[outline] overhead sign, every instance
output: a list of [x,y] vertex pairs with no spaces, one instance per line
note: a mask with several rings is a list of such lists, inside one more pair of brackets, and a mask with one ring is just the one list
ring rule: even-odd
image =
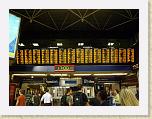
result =
[[74,65],[54,65],[54,71],[59,72],[57,71],[65,72],[69,72],[74,71]]

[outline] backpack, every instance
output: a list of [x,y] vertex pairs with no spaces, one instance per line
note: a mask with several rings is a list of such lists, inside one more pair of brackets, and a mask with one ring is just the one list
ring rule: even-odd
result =
[[64,94],[61,98],[61,106],[68,106],[66,99],[68,97],[65,95]]
[[84,106],[85,105],[83,99],[83,93],[79,92],[78,92],[74,94],[73,99],[73,105],[76,106]]

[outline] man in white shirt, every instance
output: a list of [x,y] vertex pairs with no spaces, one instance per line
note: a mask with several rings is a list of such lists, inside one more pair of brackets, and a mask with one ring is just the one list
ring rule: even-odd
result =
[[47,89],[45,94],[41,97],[40,106],[43,100],[44,102],[44,106],[52,106],[53,99],[51,94],[50,94],[48,89]]

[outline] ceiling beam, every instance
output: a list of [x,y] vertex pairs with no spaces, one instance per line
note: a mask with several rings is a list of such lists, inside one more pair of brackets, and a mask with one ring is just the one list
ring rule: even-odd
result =
[[30,20],[30,18],[20,13],[13,10],[10,10],[10,11],[15,13],[21,16]]
[[68,12],[64,19],[64,21],[63,21],[61,26],[60,29],[61,31],[62,29],[62,28],[67,19],[68,19],[69,14]]
[[80,21],[82,19],[80,19],[76,21],[63,28],[63,30],[64,30],[74,25]]
[[35,13],[36,9],[34,9],[32,16],[32,20]]
[[102,29],[104,30],[109,21],[112,16],[111,14],[109,17],[108,15],[108,17],[104,24]]
[[89,14],[83,17],[86,18],[94,14],[99,11],[101,10],[99,9],[96,10]]
[[34,19],[42,10],[43,9],[38,9],[40,10],[36,13],[35,14],[33,17]]
[[128,19],[132,19],[131,18],[123,14],[116,12],[116,14],[117,14],[124,17]]
[[101,30],[100,27],[99,23],[94,14],[93,17],[99,29],[100,30]]
[[135,15],[132,17],[135,18],[139,12],[137,11]]
[[97,27],[85,19],[83,20],[92,27],[97,30],[99,30]]
[[119,24],[118,24],[106,29],[106,30],[110,30],[117,27],[125,24],[134,20],[135,19],[131,19],[131,20],[126,21]]
[[[40,24],[41,25],[53,30],[57,30],[54,28],[49,26],[38,21],[34,19],[31,21],[33,21]],[[13,12],[27,19],[31,20],[32,19],[18,12],[11,10]]]
[[82,18],[82,15],[79,9],[77,9],[78,13],[79,13],[81,18]]
[[57,30],[59,30],[59,29],[53,18],[49,12],[48,13],[48,14],[52,21]]
[[71,9],[67,10],[69,11],[73,14],[80,18],[82,17],[80,16],[72,10]]
[[47,10],[39,14],[37,14],[37,16],[32,17],[35,18],[36,18],[48,12]]
[[31,17],[26,9],[25,10],[25,11],[29,18],[31,19]]
[[88,9],[87,9],[84,14],[83,17],[84,18],[86,16]]
[[132,14],[130,9],[128,10],[131,18],[132,18]]

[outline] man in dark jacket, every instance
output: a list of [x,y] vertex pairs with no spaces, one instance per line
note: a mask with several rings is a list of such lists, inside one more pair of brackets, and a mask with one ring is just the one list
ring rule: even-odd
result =
[[88,104],[88,99],[86,94],[82,92],[82,86],[80,83],[78,86],[78,90],[73,96],[73,105],[76,106],[87,106]]

